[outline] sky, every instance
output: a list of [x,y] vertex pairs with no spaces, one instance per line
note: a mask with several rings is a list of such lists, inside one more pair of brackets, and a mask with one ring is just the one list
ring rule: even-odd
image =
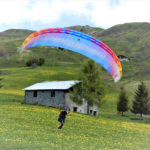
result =
[[77,25],[88,25],[94,27],[99,27],[105,29],[109,28],[115,25],[120,24],[134,22],[150,22],[150,0],[0,0],[0,32],[9,29],[25,29],[38,30],[47,28],[62,27],[67,27]]

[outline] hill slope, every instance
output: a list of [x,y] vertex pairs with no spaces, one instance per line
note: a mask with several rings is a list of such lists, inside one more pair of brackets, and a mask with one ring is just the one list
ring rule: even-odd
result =
[[150,144],[149,140],[150,138],[150,126],[145,118],[143,121],[130,120],[128,117],[120,117],[115,114],[111,115],[105,115],[101,113],[100,117],[94,117],[81,114],[73,113],[67,117],[64,127],[60,130],[58,129],[59,123],[57,120],[59,112],[59,110],[50,107],[34,106],[21,104],[21,100],[23,99],[23,96],[15,95],[9,95],[1,94],[0,105],[1,109],[0,110],[0,149],[24,149],[31,150],[35,149],[54,150],[83,150],[87,149],[94,150],[104,149],[108,150],[119,149],[142,149],[149,150]]
[[[68,117],[62,130],[57,129],[59,123],[56,121],[60,110],[49,107],[37,106],[21,104],[24,99],[24,92],[20,90],[34,83],[49,80],[73,80],[77,79],[77,75],[80,67],[85,57],[75,53],[63,49],[63,51],[47,47],[33,48],[20,55],[18,47],[20,46],[28,34],[32,33],[34,31],[18,30],[9,30],[4,32],[0,33],[0,82],[3,86],[0,90],[0,149],[43,149],[47,150],[52,149],[68,150],[89,149],[93,150],[106,149],[143,149],[148,150],[150,146],[150,133],[149,116],[144,118],[143,120],[130,120],[134,116],[127,111],[125,118],[120,116],[116,113],[116,105],[119,93],[113,91],[115,86],[120,84],[120,82],[109,87],[110,89],[105,98],[107,100],[99,111],[100,116],[96,117],[75,113],[71,113],[72,116]],[[132,24],[126,24],[113,27],[107,30],[103,30],[95,28],[86,31],[100,39],[113,48],[117,55],[122,54],[131,58],[131,61],[122,63],[124,72],[124,76],[121,82],[127,81],[133,78],[138,71],[137,79],[140,79],[142,75],[146,76],[145,72],[141,72],[143,68],[149,65],[145,60],[145,58],[150,55],[148,50],[144,49],[147,53],[146,57],[145,56],[137,58],[132,56],[136,55],[140,56],[138,52],[138,46],[133,44],[138,43],[142,38],[134,41],[133,43],[126,39],[130,37],[130,39],[134,33],[136,36],[132,39],[139,37],[135,34],[143,33],[145,31],[138,31],[146,24],[133,24],[130,32],[129,27],[124,27]],[[39,67],[32,69],[24,66],[26,61],[31,57],[44,57],[46,60],[45,66]],[[130,82],[127,86],[130,91],[133,91],[137,86],[137,82]],[[83,28],[79,26],[80,27],[72,27],[79,31]],[[149,24],[146,23],[147,31],[144,35],[148,33]],[[130,49],[122,48],[125,46],[130,47]],[[134,95],[131,93],[129,99]],[[149,73],[147,72],[147,78],[149,77]],[[146,84],[150,85],[148,80]],[[120,40],[121,38],[126,38],[124,39]]]
[[[150,41],[149,43],[150,37],[150,23],[129,23],[127,24],[117,25],[106,30],[100,28],[96,28],[87,26],[79,26],[67,27],[93,36],[104,42],[106,44],[118,55],[124,55],[130,58],[130,62],[122,62],[123,70],[123,79],[132,79],[130,80],[137,79],[135,80],[144,78],[149,79],[150,77],[150,62],[147,60],[150,56]],[[45,47],[39,48],[31,48],[27,53],[22,56],[20,56],[19,52],[19,48],[26,37],[34,31],[27,30],[15,30],[11,29],[13,30],[8,30],[0,33],[0,67],[19,66],[24,66],[27,59],[34,57],[43,57],[47,60],[45,65],[51,65],[58,64],[56,65],[75,64],[81,64],[86,57],[82,56],[79,54],[65,50],[61,51],[54,48]]]
[[129,78],[137,78],[141,79],[143,76],[143,78],[150,77],[150,64],[149,60],[150,54],[150,24],[148,23],[126,23],[128,24],[117,25],[109,29],[102,32],[98,35],[98,38],[108,45],[119,55],[124,55],[130,58],[130,62],[126,63],[122,63],[123,67],[124,75],[124,77]]

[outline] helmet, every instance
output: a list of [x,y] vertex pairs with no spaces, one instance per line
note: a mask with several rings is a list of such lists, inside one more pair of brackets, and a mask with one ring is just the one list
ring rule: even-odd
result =
[[67,107],[64,107],[64,110],[67,110]]

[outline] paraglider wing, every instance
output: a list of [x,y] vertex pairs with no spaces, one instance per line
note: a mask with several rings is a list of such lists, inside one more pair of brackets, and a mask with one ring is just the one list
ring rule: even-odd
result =
[[119,60],[115,53],[106,45],[102,42],[93,37],[92,37],[88,35],[74,30],[62,28],[49,28],[51,29],[46,29],[35,32],[28,36],[24,42],[22,46],[22,50],[33,47],[42,46],[59,47],[76,52],[88,57],[96,62],[102,66],[110,73],[116,83],[121,77],[122,75],[122,68]]

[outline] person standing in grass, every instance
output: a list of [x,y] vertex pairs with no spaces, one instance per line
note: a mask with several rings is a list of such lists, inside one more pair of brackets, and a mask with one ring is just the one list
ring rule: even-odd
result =
[[67,108],[65,106],[63,111],[61,111],[61,113],[59,115],[58,121],[62,124],[57,128],[60,129],[63,127],[63,126],[65,122],[65,119],[67,115]]

